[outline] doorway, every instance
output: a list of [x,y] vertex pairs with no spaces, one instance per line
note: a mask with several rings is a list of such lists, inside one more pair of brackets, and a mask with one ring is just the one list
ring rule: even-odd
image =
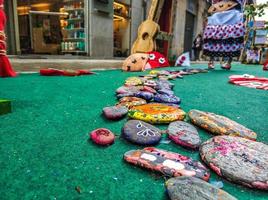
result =
[[195,19],[195,15],[194,15],[191,13],[187,11],[186,12],[185,28],[184,39],[184,52],[190,52],[190,57],[192,57],[192,51],[193,39],[194,29]]
[[[159,21],[158,23],[160,27],[160,31],[168,33],[170,33],[172,24],[171,25],[172,9],[173,1],[171,0],[167,1],[164,1],[164,3],[162,9],[162,10]],[[158,51],[167,57],[168,57],[169,41],[167,40],[159,40],[158,38],[157,43],[157,47]]]

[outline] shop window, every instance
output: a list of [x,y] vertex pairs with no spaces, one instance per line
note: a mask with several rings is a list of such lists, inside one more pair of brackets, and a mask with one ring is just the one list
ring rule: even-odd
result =
[[86,41],[86,36],[85,31],[86,29],[84,21],[85,21],[84,12],[85,9],[84,0],[17,0],[17,9],[19,25],[19,34],[22,54],[58,54],[73,53],[78,54],[82,53],[87,54]]

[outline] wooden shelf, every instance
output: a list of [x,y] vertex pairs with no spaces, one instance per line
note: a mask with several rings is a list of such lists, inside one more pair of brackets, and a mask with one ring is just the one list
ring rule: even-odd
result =
[[82,18],[73,18],[69,19],[65,19],[68,21],[84,21],[84,19]]
[[86,51],[76,50],[70,50],[66,51],[62,51],[62,53],[86,53]]
[[76,28],[72,29],[65,29],[63,30],[70,31],[82,31],[86,28]]
[[63,41],[78,41],[83,40],[84,42],[85,38],[63,38]]
[[64,0],[63,2],[65,3],[74,2],[83,2],[83,0]]
[[79,11],[84,11],[84,8],[74,8],[70,9],[65,9],[66,12]]

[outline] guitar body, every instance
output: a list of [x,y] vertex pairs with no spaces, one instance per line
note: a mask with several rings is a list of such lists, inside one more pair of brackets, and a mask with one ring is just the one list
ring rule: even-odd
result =
[[160,29],[159,25],[153,21],[151,20],[146,20],[139,26],[138,31],[138,36],[132,47],[131,53],[144,53],[148,52],[153,51],[156,49],[156,44],[155,39],[154,41],[156,35]]

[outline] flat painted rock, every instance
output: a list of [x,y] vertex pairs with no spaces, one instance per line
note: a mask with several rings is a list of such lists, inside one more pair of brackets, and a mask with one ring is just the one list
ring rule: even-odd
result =
[[138,92],[134,95],[137,97],[144,99],[148,101],[150,101],[154,98],[154,94],[150,92],[149,92],[142,91]]
[[145,80],[144,82],[144,86],[153,87],[153,88],[157,85],[156,82],[157,81],[151,80]]
[[119,104],[117,105],[126,106],[128,108],[129,108],[133,106],[143,105],[147,103],[146,100],[140,98],[134,97],[124,97],[119,100]]
[[251,130],[232,120],[226,117],[219,115],[217,115],[213,113],[200,111],[198,110],[191,110],[188,115],[191,120],[192,123],[216,135],[223,135],[238,136],[254,140],[256,140],[257,136],[257,134]]
[[129,151],[124,154],[124,159],[128,162],[135,165],[151,170],[159,172],[167,176],[175,177],[180,176],[192,176],[208,181],[210,174],[208,169],[202,164],[198,161],[195,161],[190,158],[177,153],[171,152],[165,150],[159,149],[152,147],[148,147],[140,150],[133,150]]
[[156,90],[167,89],[172,89],[174,86],[174,84],[173,84],[167,80],[160,80],[156,81],[157,86],[156,84],[155,88]]
[[177,177],[169,179],[165,184],[169,196],[171,200],[235,200],[237,199],[228,193],[198,178],[193,177],[181,176],[182,177]]
[[230,181],[250,187],[259,189],[268,190],[268,145],[258,142],[246,139],[241,137],[223,136],[216,136],[207,141],[200,146],[200,154],[203,161],[213,170],[220,176],[224,177]]
[[118,94],[133,93],[135,93],[141,90],[143,88],[139,86],[122,86],[120,87],[116,90],[117,95]]
[[135,86],[142,85],[143,84],[143,80],[141,78],[137,77],[131,77],[127,78],[125,82],[125,86]]
[[170,89],[163,89],[156,91],[160,94],[173,95],[174,95],[174,91],[173,91]]
[[123,118],[128,112],[128,108],[124,106],[122,106],[118,105],[120,106],[115,106],[107,107],[103,108],[103,113],[106,118],[112,120],[117,120]]
[[164,103],[180,104],[181,101],[180,98],[174,95],[162,94],[157,94],[154,96],[154,100],[155,102]]
[[185,118],[186,113],[182,110],[181,109],[166,105],[157,103],[150,103],[152,104],[147,104],[139,106],[135,106],[130,109],[128,113],[128,117],[135,119],[140,120],[154,124],[169,123],[173,121],[182,120]]
[[198,132],[196,128],[190,124],[182,121],[176,121],[169,124],[167,131],[170,139],[176,143],[182,146],[194,149],[196,149],[200,146],[201,142]]
[[161,130],[156,127],[149,124],[145,122],[138,120],[129,120],[124,126],[122,129],[122,136],[127,140],[133,143],[141,145],[154,145],[158,143],[161,139]]
[[120,99],[124,97],[134,97],[136,93],[129,92],[127,93],[118,94],[116,95],[118,100],[119,99]]
[[104,128],[101,128],[94,130],[90,133],[90,137],[93,141],[95,143],[99,145],[109,145],[113,143],[114,143],[115,137],[115,135],[109,130]]
[[149,92],[154,94],[157,93],[156,90],[151,87],[147,86],[145,86],[142,88],[142,92],[143,91]]

